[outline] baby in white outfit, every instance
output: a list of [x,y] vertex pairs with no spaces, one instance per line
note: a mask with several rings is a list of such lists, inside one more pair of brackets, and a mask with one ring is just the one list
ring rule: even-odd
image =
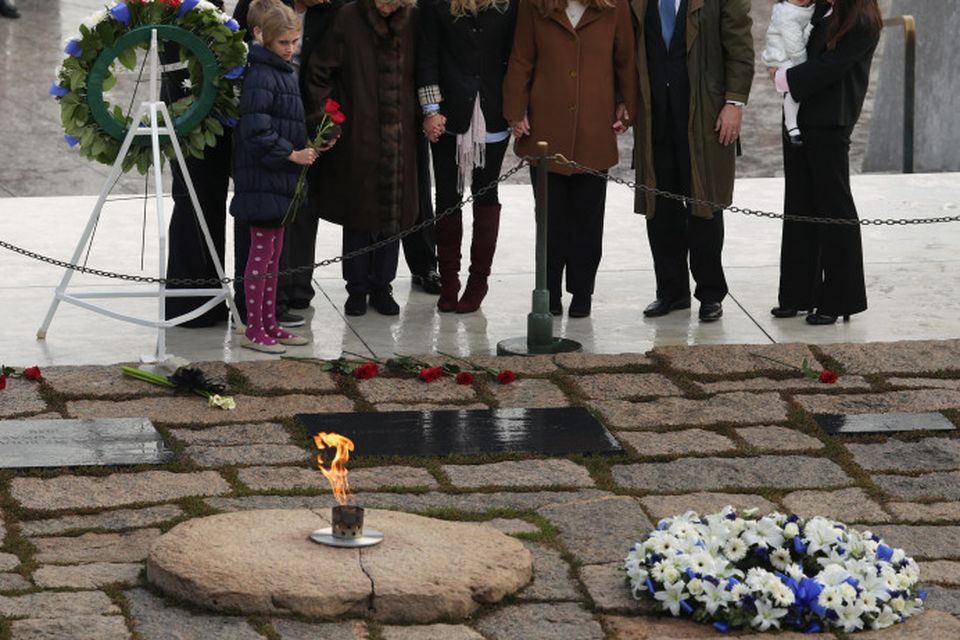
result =
[[[768,67],[787,68],[793,67],[806,61],[806,45],[812,28],[811,21],[814,11],[813,0],[779,0],[773,8],[771,19],[766,35],[766,45],[761,55],[761,59]],[[797,122],[799,104],[788,91],[784,96],[783,106],[785,126],[789,140],[794,144],[801,144],[800,132]]]

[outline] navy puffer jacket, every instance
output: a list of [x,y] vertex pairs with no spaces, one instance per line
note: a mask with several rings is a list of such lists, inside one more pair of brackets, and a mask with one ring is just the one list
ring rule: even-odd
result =
[[294,69],[290,64],[263,46],[251,45],[248,57],[249,66],[243,82],[240,99],[240,118],[234,134],[233,171],[235,194],[229,210],[237,219],[250,224],[267,226],[278,224],[285,214],[293,196],[301,167],[288,159],[291,152],[306,147],[307,139],[304,110]]

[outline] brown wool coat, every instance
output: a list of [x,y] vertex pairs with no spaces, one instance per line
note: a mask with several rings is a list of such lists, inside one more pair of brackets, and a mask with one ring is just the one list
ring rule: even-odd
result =
[[[637,91],[634,52],[634,34],[627,0],[618,0],[615,7],[603,9],[587,8],[574,30],[564,11],[555,11],[544,17],[530,0],[520,0],[513,48],[504,82],[504,116],[509,121],[517,121],[528,115],[532,133],[517,140],[514,151],[520,156],[536,154],[538,141],[548,141],[551,153],[557,153],[597,170],[605,170],[617,164],[619,158],[616,136],[612,129],[617,102],[624,102],[632,119],[636,111]],[[550,171],[565,174],[573,173],[567,168],[551,164]]]
[[[421,135],[415,77],[416,7],[400,8],[386,21],[378,14],[372,0],[356,0],[340,9],[323,44],[311,56],[305,69],[310,104],[322,108],[328,96],[338,101],[347,119],[342,126],[342,135],[333,149],[322,154],[310,171],[309,211],[320,217],[355,231],[394,233],[413,225],[418,215],[416,136]],[[312,136],[323,112],[307,113],[308,129]]]
[[[691,162],[691,196],[725,205],[732,203],[737,144],[720,145],[715,127],[718,116],[727,99],[747,103],[754,73],[754,51],[751,33],[750,0],[689,0],[686,24],[688,74],[691,94],[688,133]],[[631,0],[631,6],[637,22],[636,53],[640,92],[639,110],[634,130],[635,140],[634,161],[637,183],[656,188],[651,141],[651,92],[647,64],[644,23],[648,3],[657,0]],[[635,201],[635,211],[652,217],[654,213],[654,198],[651,194],[637,191]],[[693,214],[702,217],[712,217],[713,209],[694,206]]]

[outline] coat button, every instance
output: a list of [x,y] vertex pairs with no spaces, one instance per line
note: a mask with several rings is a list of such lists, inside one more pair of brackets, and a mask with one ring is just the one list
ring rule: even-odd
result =
[[577,71],[578,70],[571,70],[569,74],[571,78],[576,78],[578,74]]
[[571,105],[569,108],[570,111],[576,111],[577,107],[577,105],[573,104],[575,105]]

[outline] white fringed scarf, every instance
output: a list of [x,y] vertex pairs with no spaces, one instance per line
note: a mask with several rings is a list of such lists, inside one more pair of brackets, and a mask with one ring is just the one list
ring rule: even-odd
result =
[[475,98],[472,116],[468,129],[464,134],[457,134],[456,143],[456,156],[458,168],[458,193],[463,193],[467,181],[472,177],[472,173],[475,168],[483,168],[485,164],[486,126],[480,103],[479,93]]

